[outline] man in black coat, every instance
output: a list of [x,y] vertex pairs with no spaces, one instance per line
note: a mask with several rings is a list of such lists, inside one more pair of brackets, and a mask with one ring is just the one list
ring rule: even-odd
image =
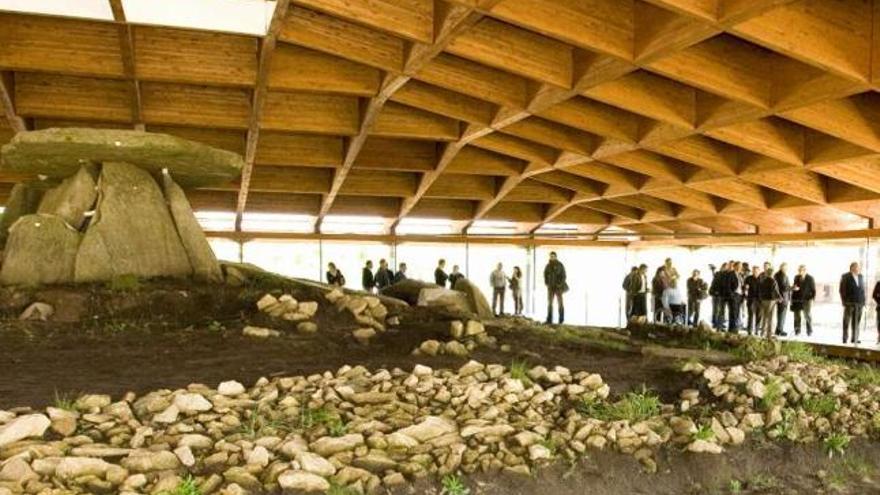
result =
[[564,308],[563,295],[569,288],[567,283],[565,267],[558,259],[556,252],[551,252],[549,256],[549,260],[544,270],[544,279],[547,290],[548,300],[548,313],[546,323],[552,325],[553,317],[553,306],[554,298],[558,303],[558,310],[559,324],[564,324]]
[[[850,265],[850,270],[841,277],[839,290],[841,301],[844,306],[843,329],[843,343],[847,343],[848,337],[851,343],[860,344],[859,335],[859,329],[866,298],[866,291],[864,278],[860,271],[860,265],[855,262]],[[849,332],[850,328],[852,331],[850,336]]]
[[761,314],[759,294],[759,285],[761,274],[760,268],[756,265],[752,269],[751,273],[744,281],[745,288],[744,293],[746,299],[747,309],[747,330],[749,335],[759,332],[762,328],[761,321]]
[[878,336],[878,345],[880,345],[880,280],[875,285],[872,297],[875,303],[876,307],[877,314]]
[[723,330],[724,324],[725,298],[724,300],[724,288],[728,267],[727,263],[723,263],[718,271],[713,270],[713,278],[709,289],[709,293],[712,298],[712,325],[715,330]]
[[365,265],[362,271],[362,287],[364,291],[369,292],[373,292],[376,286],[375,279],[372,271],[373,267],[372,261],[368,260]]
[[742,283],[740,271],[741,271],[741,263],[732,261],[728,265],[729,269],[724,279],[724,288],[723,293],[726,300],[728,312],[728,332],[735,333],[739,330],[740,323],[739,318],[740,314],[741,294],[741,289]]
[[638,273],[633,279],[630,285],[633,296],[633,305],[631,311],[631,317],[646,317],[648,309],[647,298],[649,290],[647,272],[648,268],[646,264],[641,264],[638,269]]
[[388,267],[387,263],[385,259],[381,259],[379,263],[379,267],[376,272],[374,279],[376,287],[380,290],[388,286],[392,285],[394,277],[394,273]]
[[777,314],[777,323],[775,332],[777,336],[787,336],[787,333],[784,331],[787,313],[791,302],[792,287],[791,282],[787,273],[787,263],[782,263],[779,268],[774,277],[779,292],[782,298],[776,308]]
[[435,284],[441,287],[445,287],[448,279],[449,278],[445,271],[445,260],[441,258],[438,262],[438,265],[434,272]]
[[812,335],[812,325],[811,308],[816,295],[816,291],[815,282],[812,276],[807,273],[806,265],[800,265],[792,285],[792,297],[791,308],[794,315],[794,327],[795,335],[800,335],[802,326],[802,322],[805,324],[807,337]]
[[639,276],[639,270],[637,266],[633,266],[630,271],[623,280],[622,287],[625,293],[625,313],[627,321],[632,315],[634,295],[633,288]]

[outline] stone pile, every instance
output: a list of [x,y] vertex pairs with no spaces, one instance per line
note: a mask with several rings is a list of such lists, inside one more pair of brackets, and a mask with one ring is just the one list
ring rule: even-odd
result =
[[458,320],[450,322],[450,340],[443,342],[436,340],[425,340],[411,353],[416,356],[424,355],[426,356],[449,355],[461,357],[466,357],[479,346],[496,348],[497,344],[496,339],[488,334],[483,324],[475,319],[464,322]]
[[[590,450],[613,450],[636,457],[647,470],[657,470],[653,455],[665,445],[698,453],[721,454],[725,446],[743,443],[750,431],[778,432],[784,422],[804,433],[801,440],[834,432],[863,435],[873,430],[870,422],[878,417],[877,387],[850,387],[839,367],[791,362],[780,358],[726,369],[691,363],[686,367],[695,377],[695,388],[683,390],[676,404],[655,404],[644,414],[633,416],[633,409],[624,407],[629,396],[610,402],[610,388],[598,374],[558,367],[510,368],[470,361],[454,372],[417,365],[410,371],[344,366],[335,372],[260,380],[250,389],[235,381],[224,382],[215,388],[196,383],[179,390],[158,390],[139,397],[130,392],[117,402],[105,395],[83,395],[68,409],[52,407],[40,412],[24,408],[0,412],[0,493],[155,493],[173,490],[187,479],[197,484],[202,493],[242,494],[269,491],[324,492],[332,486],[349,487],[356,492],[373,493],[424,477],[439,477],[449,473],[502,472],[528,475],[538,467],[558,459],[575,460]],[[838,407],[819,409],[806,403],[818,397],[830,397]],[[708,390],[711,397],[703,398],[699,389]]]
[[325,294],[325,299],[336,307],[338,311],[346,311],[350,313],[361,327],[352,331],[352,335],[360,344],[366,344],[379,333],[384,333],[388,326],[395,326],[399,324],[399,319],[395,316],[389,317],[388,309],[377,296],[345,294],[341,289],[335,289]]
[[220,267],[197,221],[181,186],[198,186],[224,184],[235,179],[240,173],[243,163],[239,155],[170,136],[136,131],[67,128],[18,133],[14,139],[2,148],[0,170],[39,176],[39,180],[20,183],[13,188],[0,227],[0,247],[3,251],[0,285],[34,285],[79,282],[106,282],[122,276],[150,277],[189,277],[212,282],[223,281]]
[[313,320],[318,308],[318,303],[314,301],[297,301],[291,294],[284,294],[277,298],[271,294],[266,293],[256,304],[257,310],[272,317],[296,323],[297,332],[308,334],[314,333],[318,331],[318,326]]

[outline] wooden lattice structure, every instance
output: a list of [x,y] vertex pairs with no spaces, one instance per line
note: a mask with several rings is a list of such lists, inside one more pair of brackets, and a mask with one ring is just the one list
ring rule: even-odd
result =
[[[18,129],[76,125],[141,128],[173,134],[243,153],[249,166],[239,183],[190,193],[196,208],[245,212],[306,213],[323,220],[326,215],[379,215],[393,227],[404,218],[449,218],[465,228],[480,220],[509,220],[531,233],[550,223],[577,224],[584,233],[624,229],[639,234],[769,234],[872,229],[880,210],[880,0],[306,0],[280,1],[265,37],[129,24],[119,0],[112,0],[115,23],[0,12],[1,142]],[[21,177],[0,176],[0,196]]]

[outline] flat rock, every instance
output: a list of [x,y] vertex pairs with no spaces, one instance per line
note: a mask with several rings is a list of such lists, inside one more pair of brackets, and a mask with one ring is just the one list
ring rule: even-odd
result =
[[92,476],[103,477],[111,465],[102,459],[89,457],[64,457],[57,465],[55,469],[55,475],[62,479],[72,479],[84,476]]
[[45,192],[40,203],[37,213],[52,215],[60,218],[73,228],[79,230],[83,225],[86,219],[85,214],[93,208],[97,199],[97,185],[92,172],[86,167],[80,167],[76,174],[63,180],[59,185]]
[[461,278],[456,283],[454,289],[465,294],[467,297],[471,312],[476,314],[482,318],[491,318],[494,316],[490,305],[481,290],[474,284],[466,278]]
[[33,437],[42,437],[51,424],[49,418],[41,414],[30,414],[28,415],[20,416],[0,427],[0,448],[4,447],[17,441]]
[[304,471],[296,471],[292,470],[283,472],[278,478],[278,483],[281,488],[287,490],[293,490],[308,493],[323,493],[330,489],[330,483],[322,477],[315,474]]
[[339,437],[323,437],[310,444],[310,449],[320,455],[325,457],[342,452],[352,450],[357,447],[364,444],[364,436],[361,434],[349,434]]
[[0,251],[6,243],[9,229],[17,220],[23,216],[36,213],[45,191],[52,185],[42,181],[19,182],[13,186],[5,203],[5,208],[3,213],[0,217]]
[[3,170],[44,175],[51,177],[64,178],[73,175],[83,164],[121,161],[130,163],[156,174],[166,167],[184,187],[197,187],[226,184],[239,176],[244,164],[241,155],[169,135],[128,130],[73,128],[51,128],[37,131],[20,132],[0,150],[2,156]]
[[301,469],[304,471],[324,477],[332,476],[336,471],[336,469],[332,463],[323,457],[317,454],[303,451],[298,453],[295,458],[300,465]]
[[455,422],[446,418],[435,416],[427,416],[425,419],[418,423],[400,430],[398,432],[408,436],[420,442],[426,442],[445,434],[457,432],[457,427]]
[[246,392],[244,385],[237,381],[232,380],[230,381],[225,381],[220,383],[217,390],[220,395],[229,396],[235,396]]

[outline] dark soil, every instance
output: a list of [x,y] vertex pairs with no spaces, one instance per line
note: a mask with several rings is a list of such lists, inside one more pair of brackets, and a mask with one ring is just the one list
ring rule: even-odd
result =
[[[121,293],[97,287],[84,291],[31,292],[25,297],[5,292],[7,319],[0,318],[0,409],[22,406],[41,407],[51,404],[56,394],[105,393],[118,397],[128,391],[140,393],[159,388],[179,388],[195,382],[213,385],[232,378],[248,385],[263,376],[310,374],[338,368],[345,364],[361,364],[373,369],[397,367],[408,369],[419,362],[436,368],[457,368],[466,360],[449,357],[413,357],[410,352],[426,339],[446,340],[450,316],[413,309],[401,311],[403,325],[377,337],[369,347],[360,346],[348,335],[357,325],[348,317],[323,306],[316,318],[322,330],[310,337],[287,331],[282,338],[263,340],[241,337],[241,328],[248,323],[267,323],[249,310],[262,291],[221,287],[164,286]],[[613,453],[593,453],[578,465],[550,467],[531,479],[507,475],[475,475],[467,480],[477,494],[689,494],[768,493],[788,494],[830,493],[828,485],[841,484],[841,493],[880,494],[879,487],[863,477],[876,472],[880,443],[854,443],[847,456],[855,465],[869,464],[870,472],[824,457],[818,444],[795,446],[754,440],[721,456],[694,455],[668,450],[658,458],[659,474],[647,474],[633,458]],[[508,365],[514,360],[600,373],[616,395],[644,387],[658,392],[667,403],[676,399],[680,390],[692,386],[692,378],[677,371],[679,363],[587,339],[569,337],[579,331],[555,332],[525,326],[505,332],[489,327],[500,343],[512,346],[510,352],[480,347],[471,357],[482,362]],[[21,322],[8,317],[20,310],[23,300],[51,300],[68,322]],[[435,482],[419,481],[415,493],[438,493]],[[315,296],[314,290],[294,294],[300,301]],[[742,491],[734,491],[731,479],[739,482]],[[822,470],[829,474],[823,481],[817,474]]]

